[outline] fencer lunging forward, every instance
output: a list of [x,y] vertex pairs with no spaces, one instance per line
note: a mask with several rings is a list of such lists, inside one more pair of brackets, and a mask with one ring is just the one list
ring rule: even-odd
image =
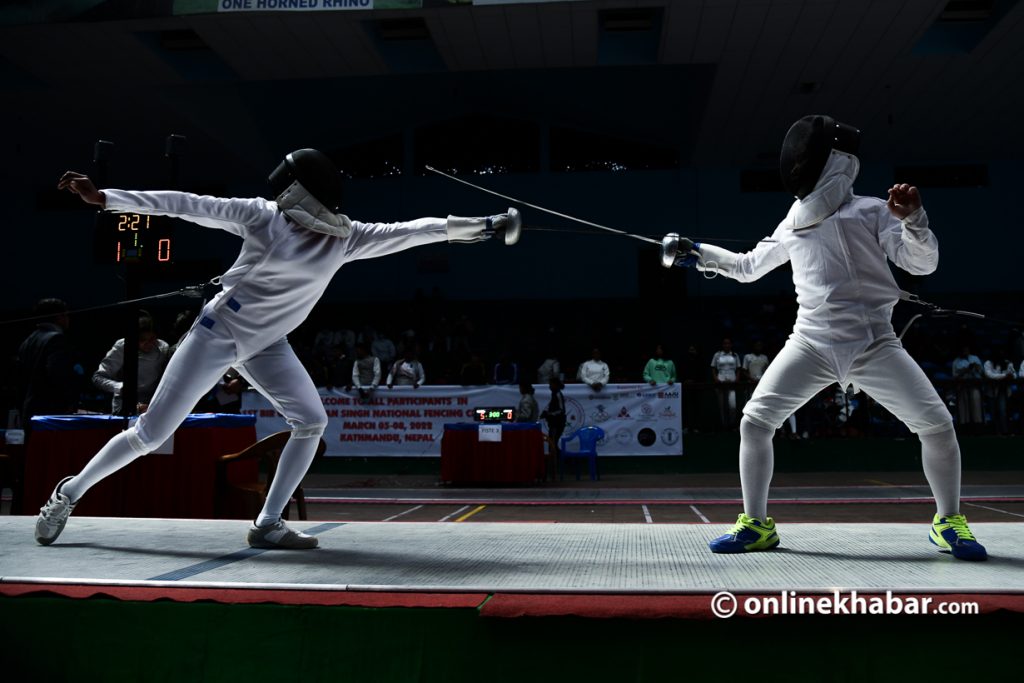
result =
[[898,183],[889,190],[888,201],[853,194],[852,187],[859,170],[857,130],[825,116],[805,116],[786,133],[780,163],[784,186],[797,199],[770,238],[749,252],[740,254],[679,238],[677,264],[694,265],[703,270],[715,270],[742,283],[754,280],[790,261],[799,309],[793,332],[779,355],[772,361],[743,411],[741,423],[740,472],[745,510],[731,531],[709,543],[713,552],[730,553],[771,549],[780,543],[774,521],[767,516],[767,500],[773,469],[772,435],[785,419],[821,390],[836,381],[844,387],[851,382],[861,388],[913,430],[921,441],[923,468],[938,507],[929,536],[932,542],[959,559],[984,560],[987,552],[973,537],[959,508],[960,482],[960,453],[950,414],[920,367],[903,348],[891,325],[891,315],[900,293],[886,260],[913,274],[930,274],[938,265],[938,245],[916,187]]
[[503,233],[508,244],[513,230],[518,235],[518,216],[513,213],[480,218],[425,218],[399,223],[361,223],[339,213],[342,196],[342,177],[326,154],[307,149],[290,153],[269,177],[274,200],[203,197],[179,192],[136,192],[98,188],[85,176],[67,171],[57,185],[78,194],[84,201],[111,210],[177,217],[206,227],[223,229],[243,239],[236,263],[222,276],[223,289],[205,308],[169,363],[146,413],[129,429],[112,438],[76,476],[63,478],[40,513],[35,530],[37,542],[46,545],[57,539],[77,501],[97,482],[162,444],[183,421],[193,406],[233,366],[285,417],[292,430],[262,510],[248,531],[248,545],[261,548],[315,548],[318,539],[286,527],[280,515],[311,463],[327,420],[318,392],[284,336],[303,321],[320,298],[335,273],[345,262],[376,257],[433,242],[475,242]]

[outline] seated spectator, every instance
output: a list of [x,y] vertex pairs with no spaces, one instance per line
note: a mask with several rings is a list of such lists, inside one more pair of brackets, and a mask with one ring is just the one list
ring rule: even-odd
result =
[[416,358],[416,350],[412,347],[407,347],[404,353],[403,358],[396,360],[392,366],[387,378],[387,387],[392,389],[395,385],[402,386],[411,386],[418,389],[424,382],[425,376],[423,367]]
[[460,379],[460,383],[464,386],[474,386],[483,385],[487,383],[486,369],[479,354],[472,354],[467,362],[462,365],[459,375]]
[[[137,409],[140,413],[145,411],[156,390],[169,356],[169,344],[156,336],[154,321],[148,314],[141,310],[139,320],[137,402]],[[93,384],[98,388],[113,394],[112,405],[112,414],[120,414],[122,409],[121,393],[123,388],[122,371],[124,364],[124,338],[116,341],[114,345],[107,353],[93,376]]]
[[643,379],[651,385],[664,384],[673,385],[677,379],[675,365],[673,361],[669,359],[664,359],[663,345],[658,344],[655,349],[654,355],[647,363],[643,371]]
[[498,362],[494,364],[492,375],[492,382],[496,385],[508,385],[517,384],[519,381],[518,364],[510,360],[507,353],[503,353]]
[[592,352],[592,358],[579,366],[577,374],[577,378],[582,382],[586,384],[594,391],[600,391],[608,382],[610,378],[610,371],[608,365],[601,359],[601,355],[599,349],[595,347]]
[[381,377],[381,361],[368,353],[365,343],[360,343],[355,346],[355,360],[352,367],[351,384],[346,388],[350,391],[353,387],[358,391],[361,401],[368,400],[372,391],[376,390],[379,385]]
[[531,384],[525,382],[520,384],[520,388],[521,398],[517,407],[515,421],[518,422],[537,422],[539,418],[539,409],[538,404],[534,396],[535,390]]

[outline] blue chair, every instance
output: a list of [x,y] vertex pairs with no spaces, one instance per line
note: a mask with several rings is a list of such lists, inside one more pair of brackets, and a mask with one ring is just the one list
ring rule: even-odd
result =
[[[585,426],[570,434],[562,437],[559,442],[559,477],[562,477],[562,461],[571,458],[588,460],[591,480],[599,480],[597,465],[597,443],[605,437],[604,429],[594,426]],[[575,439],[579,440],[579,449],[575,451],[568,450],[567,443]],[[579,468],[577,464],[576,473],[576,480],[580,479]]]

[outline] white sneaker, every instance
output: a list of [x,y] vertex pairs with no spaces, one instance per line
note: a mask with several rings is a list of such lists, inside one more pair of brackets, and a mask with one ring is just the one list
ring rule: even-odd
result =
[[318,539],[314,536],[309,535],[290,529],[285,523],[283,519],[279,519],[275,524],[261,527],[253,523],[248,531],[247,540],[249,546],[254,548],[275,549],[312,549],[318,547]]
[[35,537],[38,543],[44,545],[49,545],[60,535],[67,521],[77,502],[72,503],[67,496],[59,492],[62,485],[74,477],[69,476],[60,481],[47,502],[41,509],[35,525]]

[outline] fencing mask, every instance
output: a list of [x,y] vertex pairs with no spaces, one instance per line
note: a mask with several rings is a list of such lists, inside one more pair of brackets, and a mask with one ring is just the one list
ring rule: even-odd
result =
[[791,194],[802,200],[814,190],[833,148],[856,156],[859,147],[860,131],[854,127],[838,122],[829,116],[819,115],[809,115],[801,118],[791,126],[784,139],[780,156],[780,169],[783,186]]
[[351,231],[351,222],[339,212],[343,197],[342,176],[334,163],[323,153],[313,149],[300,149],[288,154],[269,176],[268,180],[273,195],[281,211],[298,224],[315,231],[347,238]]

